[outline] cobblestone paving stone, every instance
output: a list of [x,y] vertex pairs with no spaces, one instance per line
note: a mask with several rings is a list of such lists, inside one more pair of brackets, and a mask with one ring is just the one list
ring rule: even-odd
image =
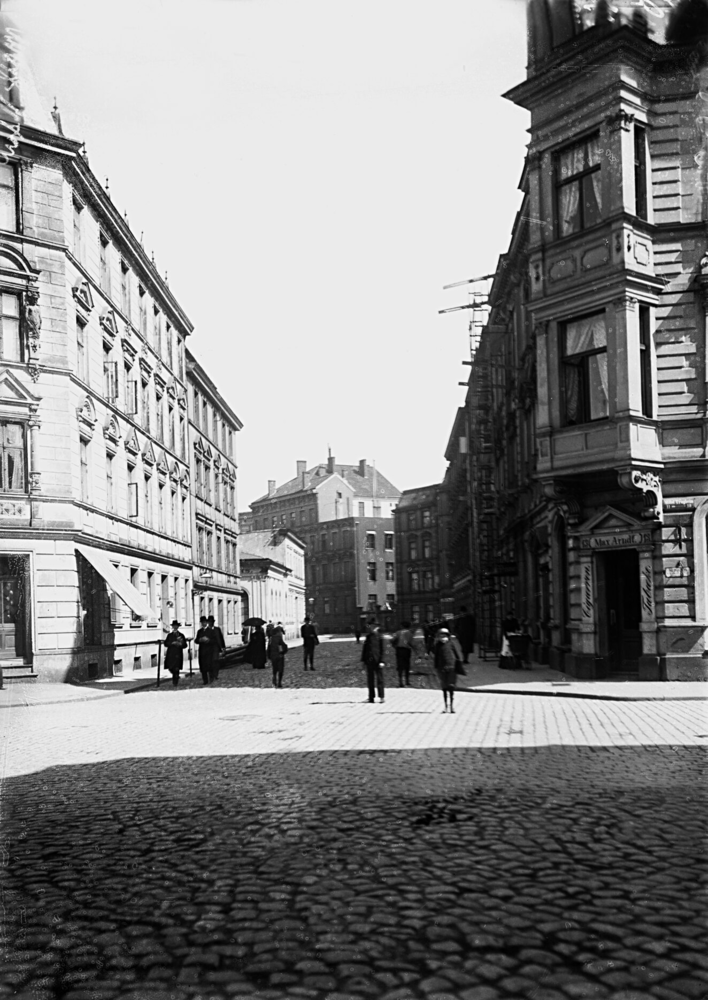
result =
[[332,646],[332,660],[318,662],[323,676],[290,674],[291,691],[252,690],[270,675],[247,667],[223,673],[217,687],[201,690],[201,683],[76,704],[7,710],[3,772],[4,944],[0,966],[0,995],[22,1000],[308,1000],[700,1000],[708,997],[705,888],[706,707],[684,703],[616,703],[462,694],[457,716],[444,716],[429,672],[413,678],[418,689],[389,691],[385,705],[363,705],[359,664],[347,666],[353,645]]

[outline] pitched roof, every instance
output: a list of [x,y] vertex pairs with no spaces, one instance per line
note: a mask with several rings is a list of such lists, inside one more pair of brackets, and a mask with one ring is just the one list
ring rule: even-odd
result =
[[[327,463],[322,463],[306,471],[304,487],[299,476],[278,487],[270,495],[266,494],[252,502],[251,507],[269,500],[279,499],[300,493],[309,493],[321,485],[333,474],[339,475],[352,489],[356,497],[374,497],[374,467],[367,464],[365,477],[359,474],[359,465],[346,465],[334,464],[332,473],[328,471]],[[402,493],[376,469],[376,498],[398,498]]]

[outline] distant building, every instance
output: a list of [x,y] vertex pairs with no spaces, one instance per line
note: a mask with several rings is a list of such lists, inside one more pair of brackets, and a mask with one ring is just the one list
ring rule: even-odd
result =
[[235,437],[243,425],[196,359],[187,350],[186,365],[190,399],[189,435],[192,469],[192,545],[194,610],[193,619],[196,623],[202,615],[213,615],[223,632],[227,646],[240,644],[243,592],[239,582],[239,559]]
[[393,608],[396,598],[393,513],[401,492],[364,459],[356,465],[341,465],[330,455],[327,462],[307,470],[305,461],[298,461],[296,478],[279,487],[270,480],[268,493],[251,504],[251,512],[240,515],[241,524],[252,530],[287,528],[298,535],[306,544],[307,611],[316,618],[322,632],[347,632],[353,627],[357,618],[368,613],[387,613],[387,607]]
[[286,529],[242,533],[240,537],[242,582],[244,590],[244,620],[253,617],[261,617],[266,621],[281,622],[285,630],[286,638],[296,638],[305,613],[305,545],[298,536]]
[[404,491],[394,513],[397,589],[396,619],[417,622],[439,620],[444,614],[455,612],[454,600],[450,594],[445,541],[446,519],[446,495],[442,483]]

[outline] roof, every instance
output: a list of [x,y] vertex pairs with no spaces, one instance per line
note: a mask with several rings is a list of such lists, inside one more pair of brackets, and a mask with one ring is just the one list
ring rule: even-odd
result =
[[301,548],[305,549],[305,543],[296,535],[287,529],[275,529],[258,531],[242,532],[239,537],[239,553],[240,559],[260,559],[265,558],[273,560],[274,555],[278,551],[287,537]]
[[274,492],[257,498],[250,506],[301,493],[309,493],[316,489],[334,474],[340,476],[352,489],[356,497],[374,497],[373,485],[375,473],[377,498],[398,498],[402,493],[372,466],[366,464],[366,474],[363,478],[359,472],[359,465],[333,465],[333,472],[329,472],[327,463],[322,463],[305,472],[305,482],[303,487],[299,475],[277,488]]
[[403,492],[396,509],[397,512],[407,508],[429,503],[431,504],[436,502],[439,492],[442,488],[442,484],[433,484],[435,485],[410,489]]

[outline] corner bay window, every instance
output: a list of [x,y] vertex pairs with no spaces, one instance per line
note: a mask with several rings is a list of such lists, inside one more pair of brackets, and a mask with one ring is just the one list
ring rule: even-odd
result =
[[0,422],[0,492],[25,492],[25,437],[23,424],[18,423]]
[[599,136],[594,136],[565,149],[556,155],[557,221],[558,236],[562,237],[590,227],[599,222],[602,214],[601,165],[601,153]]
[[17,198],[16,167],[11,164],[1,164],[0,169],[0,229],[13,232],[17,231]]
[[606,418],[608,414],[608,391],[607,340],[604,314],[597,314],[562,324],[561,333],[562,388],[564,405],[564,425],[575,425]]

